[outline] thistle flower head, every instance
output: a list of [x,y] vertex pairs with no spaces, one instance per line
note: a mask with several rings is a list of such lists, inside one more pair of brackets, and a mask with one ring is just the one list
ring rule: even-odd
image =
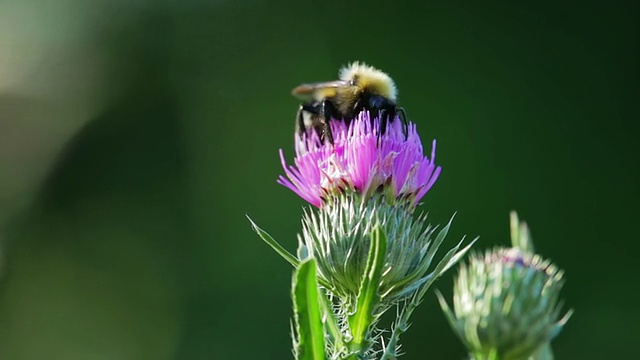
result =
[[348,124],[343,121],[331,120],[330,125],[335,144],[324,143],[312,129],[301,135],[296,134],[296,155],[293,166],[287,165],[281,149],[280,154],[281,160],[286,176],[280,176],[278,183],[282,184],[316,207],[321,208],[334,197],[344,193],[353,193],[358,195],[363,202],[377,194],[382,194],[388,202],[405,201],[415,205],[433,185],[439,176],[441,168],[435,166],[435,140],[433,144],[431,158],[424,156],[422,144],[414,123],[409,122],[406,135],[401,119],[397,118],[387,124],[385,134],[379,134],[380,117],[371,117],[369,111],[362,111],[355,119]]
[[563,283],[563,272],[550,262],[533,253],[517,248],[497,248],[481,254],[475,254],[470,259],[468,265],[462,265],[454,285],[454,308],[452,312],[441,296],[440,303],[452,327],[476,360],[496,357],[502,360],[517,360],[526,359],[551,341],[560,331],[571,315],[571,311],[560,319],[562,303],[558,300]]
[[[331,142],[324,142],[313,126],[296,135],[296,154],[293,165],[287,165],[281,149],[280,156],[285,175],[277,180],[314,206],[307,209],[303,217],[297,257],[289,253],[272,238],[254,224],[254,228],[264,240],[293,265],[314,264],[314,278],[321,289],[326,322],[327,358],[334,359],[350,358],[367,359],[382,354],[382,358],[396,358],[399,350],[399,336],[409,328],[409,318],[433,282],[459,261],[467,253],[473,242],[462,248],[462,240],[436,261],[435,257],[447,234],[450,223],[439,230],[426,223],[426,215],[413,216],[416,205],[438,179],[441,169],[434,164],[435,140],[430,157],[424,156],[422,144],[414,123],[404,124],[399,117],[389,121],[363,111],[350,121],[330,119]],[[398,310],[391,332],[377,327],[383,313],[397,304]]]

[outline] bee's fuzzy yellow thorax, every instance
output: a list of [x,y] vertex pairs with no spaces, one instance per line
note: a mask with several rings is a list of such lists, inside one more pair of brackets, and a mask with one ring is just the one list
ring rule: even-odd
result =
[[394,81],[385,73],[371,66],[358,62],[353,62],[340,70],[340,79],[345,81],[352,80],[356,80],[358,87],[367,89],[372,92],[387,98],[395,102],[397,95],[397,90]]

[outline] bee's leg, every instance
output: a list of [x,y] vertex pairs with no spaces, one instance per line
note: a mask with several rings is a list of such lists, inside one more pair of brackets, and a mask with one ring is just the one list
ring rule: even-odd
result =
[[296,147],[296,151],[300,153],[305,153],[309,150],[308,148],[308,144],[306,141],[302,141],[305,139],[306,127],[304,121],[304,109],[302,105],[298,109],[296,116],[295,127],[295,131],[294,142]]
[[306,126],[304,122],[304,118],[303,111],[305,111],[303,105],[301,105],[298,110],[297,112],[296,119],[296,126],[295,131],[297,135],[301,136],[305,133],[306,129]]
[[379,111],[379,113],[380,125],[378,131],[377,137],[377,141],[378,147],[380,144],[381,136],[385,134],[387,127],[388,122],[392,120],[390,116],[389,111],[384,108]]
[[402,123],[403,127],[403,132],[405,136],[405,140],[409,139],[408,138],[408,124],[407,119],[406,112],[403,107],[399,107],[398,109],[397,107],[397,112],[398,116]]
[[349,126],[352,120],[359,116],[360,113],[366,110],[369,114],[370,114],[370,123],[372,127],[373,125],[373,116],[372,111],[368,110],[365,109],[364,102],[363,98],[358,98],[353,105],[352,110],[351,108],[351,113],[346,115],[344,120],[345,120],[346,125]]
[[387,109],[382,109],[380,112],[380,135],[384,135],[387,129],[387,125],[392,119]]
[[321,104],[322,110],[320,113],[324,114],[323,125],[323,135],[332,146],[334,144],[334,140],[333,135],[331,129],[330,122],[336,118],[337,111],[333,103],[325,99]]
[[308,131],[315,131],[322,141],[324,129],[324,123],[322,117],[322,103],[305,103],[307,104],[302,104],[299,111],[298,124],[302,129],[301,134],[306,133],[308,137],[312,134]]

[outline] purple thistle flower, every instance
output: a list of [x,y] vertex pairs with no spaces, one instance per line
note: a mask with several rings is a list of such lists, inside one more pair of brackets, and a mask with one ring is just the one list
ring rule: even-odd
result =
[[335,144],[323,143],[313,128],[301,136],[296,135],[296,156],[294,160],[295,167],[287,164],[281,148],[280,157],[286,176],[279,176],[278,183],[287,187],[314,206],[321,208],[327,199],[334,195],[350,192],[356,193],[366,200],[380,191],[392,202],[399,199],[407,199],[414,207],[433,185],[441,172],[441,167],[434,166],[436,140],[434,140],[430,159],[423,155],[423,147],[415,125],[409,121],[406,137],[401,120],[397,118],[388,124],[384,134],[379,135],[380,119],[376,116],[372,121],[368,111],[363,111],[348,125],[343,121],[332,120],[330,124]]

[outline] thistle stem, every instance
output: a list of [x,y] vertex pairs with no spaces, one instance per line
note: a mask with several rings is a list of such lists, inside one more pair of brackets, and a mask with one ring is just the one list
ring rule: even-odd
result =
[[500,360],[497,349],[493,349],[487,354],[480,353],[470,354],[470,359],[477,360]]

